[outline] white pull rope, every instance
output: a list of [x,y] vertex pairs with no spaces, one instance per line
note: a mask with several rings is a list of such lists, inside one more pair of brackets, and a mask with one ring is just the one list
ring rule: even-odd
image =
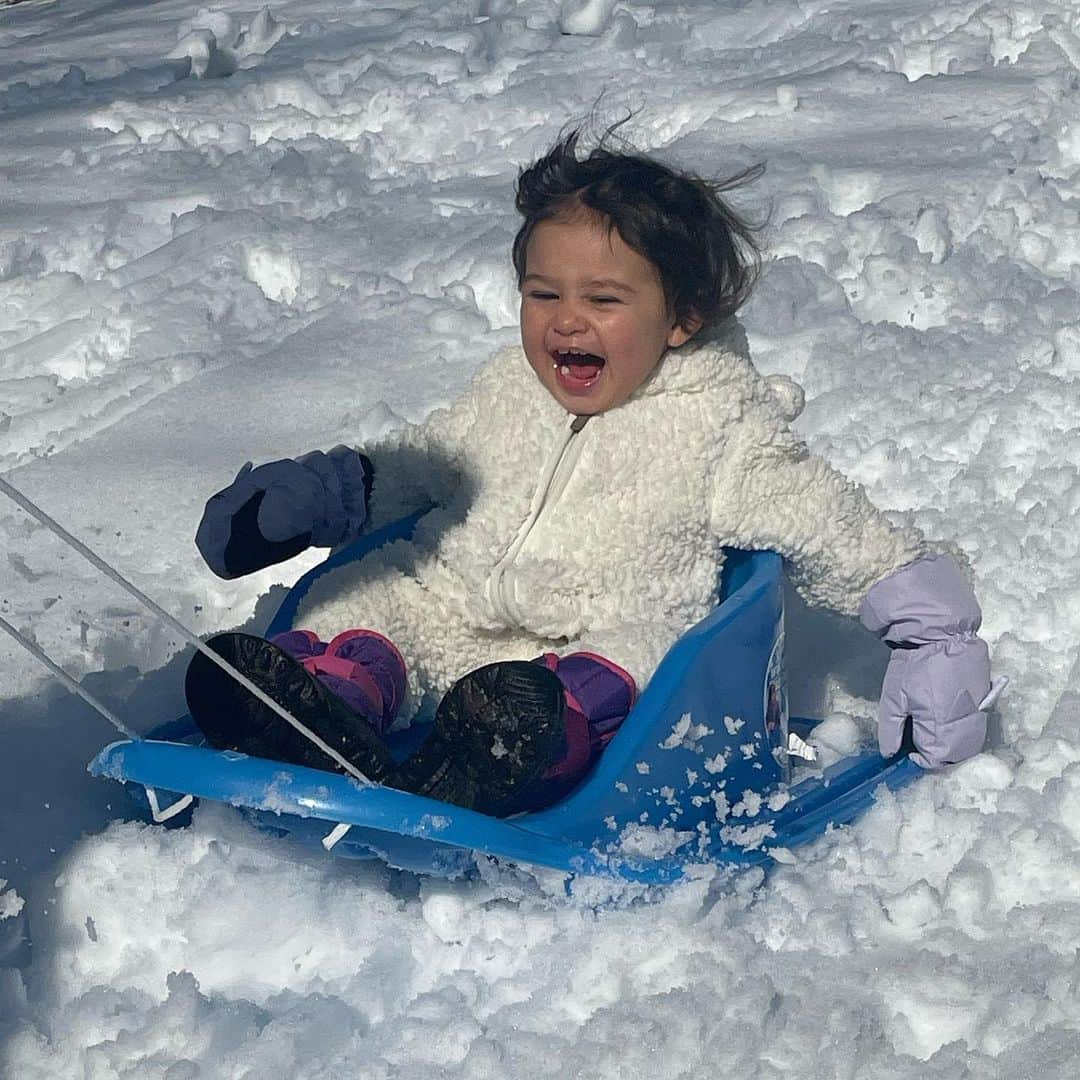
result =
[[[338,752],[234,667],[203,643],[196,635],[127,580],[84,544],[72,535],[8,482],[0,476],[0,490],[28,513],[88,560],[98,569],[128,592],[180,634],[199,651],[232,677],[355,778],[369,784],[368,778]],[[44,656],[32,645],[29,650],[39,660]],[[61,670],[46,658],[47,666],[55,673]],[[107,709],[103,714],[113,723],[120,725]],[[27,640],[16,632],[16,639],[25,644]],[[73,681],[67,675],[64,682],[70,686]]]
[[134,741],[138,741],[140,737],[132,731],[114,714],[71,676],[56,664],[37,646],[6,620],[0,617],[0,627],[4,630],[44,665],[72,691],[88,703],[123,735]]

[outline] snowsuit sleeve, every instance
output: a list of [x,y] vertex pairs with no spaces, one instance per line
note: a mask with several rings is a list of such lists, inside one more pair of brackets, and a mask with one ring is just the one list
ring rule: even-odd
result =
[[372,462],[373,476],[367,528],[375,529],[417,511],[448,504],[466,481],[468,472],[466,456],[469,435],[479,413],[479,394],[475,382],[463,395],[448,406],[434,410],[420,424],[408,423],[372,441],[361,448]]
[[755,375],[743,404],[741,422],[730,431],[725,455],[714,486],[712,513],[714,530],[727,545],[751,549],[772,549],[784,556],[791,582],[808,603],[855,616],[862,598],[878,580],[928,553],[924,538],[911,524],[896,525],[871,503],[864,489],[811,452],[788,426],[789,415],[764,378]]

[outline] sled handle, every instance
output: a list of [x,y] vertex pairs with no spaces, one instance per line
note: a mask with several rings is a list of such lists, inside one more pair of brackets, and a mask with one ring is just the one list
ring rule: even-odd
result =
[[179,814],[194,802],[194,797],[188,793],[182,796],[164,810],[160,809],[155,787],[148,786],[144,789],[154,822],[158,824],[164,823]]
[[323,848],[328,852],[332,850],[336,845],[349,831],[353,825],[346,823],[338,823],[321,841]]

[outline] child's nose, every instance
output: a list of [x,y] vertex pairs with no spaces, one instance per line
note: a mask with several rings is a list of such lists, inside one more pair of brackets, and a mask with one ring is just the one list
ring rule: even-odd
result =
[[555,313],[554,326],[559,332],[568,334],[576,332],[584,328],[584,321],[582,313],[575,303],[563,301],[559,303]]

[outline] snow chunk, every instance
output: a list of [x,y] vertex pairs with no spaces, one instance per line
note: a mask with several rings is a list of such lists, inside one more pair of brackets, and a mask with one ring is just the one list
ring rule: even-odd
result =
[[640,824],[631,824],[626,826],[620,835],[617,849],[623,854],[635,858],[658,859],[671,854],[694,838],[694,832],[685,830],[676,830],[669,826],[657,827]]
[[229,77],[242,67],[247,68],[255,65],[287,32],[273,17],[266,7],[257,13],[246,27],[238,29],[235,18],[227,12],[201,8],[193,17],[179,24],[176,46],[166,55],[171,59],[188,59],[190,63],[190,74],[198,79],[212,79]]
[[465,905],[458,891],[452,888],[445,891],[435,891],[424,900],[421,909],[422,918],[440,940],[445,943],[460,943],[463,936],[467,936],[462,925],[464,919],[467,913]]
[[731,811],[732,815],[738,817],[743,816],[754,817],[759,813],[764,799],[761,794],[748,789],[743,792],[742,799],[733,806]]
[[775,812],[780,810],[791,801],[791,796],[789,791],[785,789],[774,792],[770,795],[766,802],[769,809]]
[[958,807],[978,810],[983,813],[992,813],[996,811],[1002,793],[1008,790],[1015,777],[1014,769],[1005,761],[987,754],[980,754],[950,770],[952,783],[952,804]]
[[754,826],[739,825],[735,826],[725,826],[720,831],[721,838],[724,842],[748,851],[759,849],[767,839],[776,836],[772,823],[764,823]]
[[980,929],[991,912],[995,893],[993,874],[987,865],[968,855],[950,872],[946,880],[941,906],[955,917],[956,921],[963,926],[965,933],[980,939],[986,935]]
[[295,301],[301,280],[301,266],[292,254],[268,246],[254,245],[245,252],[244,270],[246,277],[258,287],[268,299],[278,303],[291,304]]
[[190,73],[197,79],[223,78],[233,74],[236,69],[235,59],[229,50],[219,47],[217,37],[211,30],[200,28],[193,30],[180,39],[175,46],[166,56],[171,59],[188,59],[190,63]]
[[422,835],[426,835],[432,832],[439,832],[443,831],[451,825],[452,819],[446,815],[436,814],[423,814],[418,823],[418,833]]
[[795,87],[789,84],[781,84],[776,87],[776,97],[777,103],[782,110],[786,112],[793,112],[799,107],[799,98]]
[[886,998],[891,1016],[885,1018],[884,1029],[897,1051],[925,1061],[947,1044],[963,1041],[973,1046],[977,1041],[976,1031],[984,1021],[979,1001],[972,999],[972,987],[962,978],[940,971],[932,978],[925,977],[905,980],[903,984],[889,986]]
[[932,263],[939,264],[949,257],[953,248],[953,239],[946,210],[940,206],[923,207],[917,217],[913,234],[920,251],[930,256]]
[[942,906],[940,894],[924,879],[920,879],[900,893],[885,900],[883,905],[890,920],[909,940],[916,940],[921,936],[924,928],[940,915]]
[[[304,817],[304,812],[308,807],[308,800],[298,800],[286,791],[296,778],[293,773],[285,770],[276,772],[259,797],[251,802],[259,809],[278,814],[298,814]],[[248,796],[238,795],[231,800],[232,805],[240,807],[248,805]],[[323,788],[321,794],[328,794],[328,790]]]
[[700,740],[714,732],[704,724],[694,724],[690,713],[684,713],[673,727],[670,735],[657,745],[663,750],[670,750],[680,747],[696,752],[701,752]]
[[600,36],[607,28],[617,0],[561,0],[559,25],[563,33],[569,35]]
[[858,724],[851,715],[838,712],[831,714],[814,727],[810,734],[809,742],[818,752],[818,764],[823,768],[846,756],[856,752],[863,740],[863,735]]
[[7,883],[6,879],[0,878],[0,920],[15,917],[21,912],[25,902],[13,889],[3,891]]
[[242,53],[266,53],[287,31],[273,17],[268,8],[263,8],[255,16],[247,28],[241,31],[236,40],[236,49]]
[[773,860],[779,864],[792,866],[797,865],[799,861],[796,855],[789,849],[785,847],[770,847],[767,852]]

